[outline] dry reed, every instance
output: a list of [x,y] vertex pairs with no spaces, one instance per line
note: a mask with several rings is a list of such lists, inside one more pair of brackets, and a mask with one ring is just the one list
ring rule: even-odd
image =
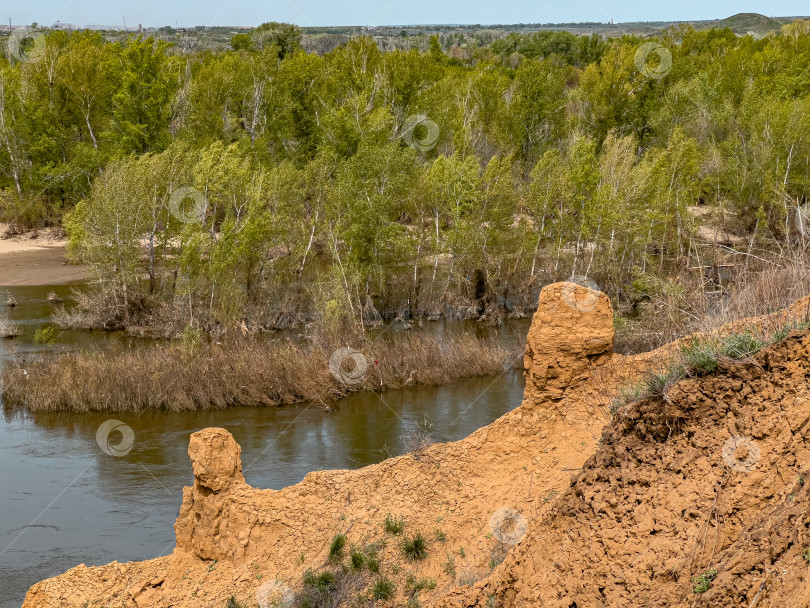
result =
[[497,338],[479,339],[470,335],[440,338],[417,332],[407,332],[374,342],[336,345],[354,347],[362,354],[369,367],[356,383],[342,381],[330,372],[329,359],[336,348],[325,343],[298,344],[288,340],[233,339],[219,344],[157,344],[147,347],[48,355],[31,362],[17,361],[3,371],[3,394],[7,408],[25,406],[32,411],[79,411],[137,412],[154,409],[178,411],[235,406],[274,406],[301,402],[326,403],[357,391],[387,390],[420,385],[441,385],[471,377],[497,374],[521,364],[524,341],[516,338],[508,344]]

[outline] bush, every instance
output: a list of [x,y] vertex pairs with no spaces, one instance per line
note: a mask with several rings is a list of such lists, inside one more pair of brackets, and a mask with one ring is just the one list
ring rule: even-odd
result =
[[421,534],[417,534],[410,538],[407,537],[403,539],[401,546],[402,552],[409,561],[423,560],[427,555],[427,541]]
[[41,344],[50,344],[56,341],[56,332],[54,326],[46,326],[36,330],[34,337],[34,342]]
[[371,598],[374,600],[385,600],[393,597],[395,586],[393,582],[384,577],[380,577],[374,584],[371,589]]

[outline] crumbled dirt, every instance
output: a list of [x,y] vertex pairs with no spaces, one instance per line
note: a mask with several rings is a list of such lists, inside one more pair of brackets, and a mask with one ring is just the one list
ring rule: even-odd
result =
[[[172,555],[151,561],[77,568],[31,587],[23,608],[88,606],[223,607],[231,595],[247,606],[266,605],[267,590],[300,589],[303,571],[327,568],[330,543],[335,534],[346,534],[349,546],[378,548],[382,575],[396,583],[396,597],[379,605],[403,606],[416,594],[408,589],[407,577],[435,579],[436,588],[419,591],[420,605],[442,607],[547,606],[557,608],[656,606],[806,606],[810,597],[803,580],[809,569],[800,552],[808,545],[807,490],[802,483],[810,462],[806,441],[810,425],[806,380],[810,371],[810,334],[794,334],[745,365],[726,361],[717,376],[683,381],[670,392],[668,401],[650,398],[624,407],[607,428],[609,403],[622,387],[670,353],[673,346],[635,357],[612,355],[612,312],[607,297],[570,284],[553,284],[543,289],[527,342],[527,386],[522,406],[467,438],[354,471],[311,472],[301,483],[278,491],[253,489],[242,479],[239,447],[223,429],[207,429],[193,435],[189,450],[195,476],[194,487],[186,488],[176,527],[177,547]],[[400,550],[401,536],[388,535],[383,524],[387,514],[405,517],[404,536],[422,533],[428,540],[427,558],[409,563]],[[718,573],[707,592],[696,594],[691,578],[714,568]],[[340,605],[349,605],[377,576],[365,573]],[[809,303],[802,300],[789,314],[799,314]],[[763,326],[784,314],[753,321]]]

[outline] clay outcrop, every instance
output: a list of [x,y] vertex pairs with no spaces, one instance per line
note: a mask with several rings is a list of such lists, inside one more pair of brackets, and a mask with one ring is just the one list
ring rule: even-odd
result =
[[[329,559],[329,545],[337,533],[345,535],[348,547],[377,551],[380,573],[353,579],[352,599],[383,575],[397,585],[390,606],[404,606],[417,593],[422,607],[519,607],[730,606],[734,607],[808,605],[802,548],[810,544],[805,467],[810,464],[808,406],[810,399],[805,380],[810,374],[810,336],[796,335],[762,353],[753,363],[728,365],[716,376],[686,381],[673,390],[667,402],[652,397],[624,407],[611,421],[609,402],[647,367],[673,349],[634,357],[612,355],[612,312],[606,296],[572,284],[553,284],[543,289],[527,341],[525,399],[520,407],[463,440],[429,448],[354,471],[321,471],[308,474],[301,483],[279,491],[254,489],[243,481],[240,448],[225,429],[206,429],[192,435],[189,449],[195,480],[185,491],[176,527],[177,546],[172,555],[150,561],[77,568],[31,587],[24,608],[112,605],[130,607],[221,608],[229,598],[263,608],[271,592],[288,599],[301,590],[302,573],[337,568]],[[428,541],[426,558],[413,562],[404,559],[399,537],[385,531],[386,516],[405,519],[404,537],[421,533]],[[742,473],[755,444],[725,448],[728,440],[742,436],[754,441],[760,457],[751,472]],[[708,590],[695,594],[693,578],[717,570]],[[415,593],[412,581],[435,581]]]

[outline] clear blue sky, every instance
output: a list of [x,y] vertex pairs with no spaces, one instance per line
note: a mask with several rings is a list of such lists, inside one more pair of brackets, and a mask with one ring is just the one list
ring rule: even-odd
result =
[[4,2],[5,6],[0,8],[0,22],[8,22],[9,16],[15,25],[37,22],[48,26],[58,20],[78,25],[121,25],[125,18],[127,26],[141,24],[145,26],[179,25],[256,25],[266,21],[286,21],[303,25],[364,25],[478,23],[484,24],[530,22],[608,21],[687,20],[723,18],[739,12],[756,12],[770,16],[807,15],[810,11],[807,0],[740,1],[736,0],[639,0],[616,2],[605,0],[272,0],[105,0],[24,0]]

